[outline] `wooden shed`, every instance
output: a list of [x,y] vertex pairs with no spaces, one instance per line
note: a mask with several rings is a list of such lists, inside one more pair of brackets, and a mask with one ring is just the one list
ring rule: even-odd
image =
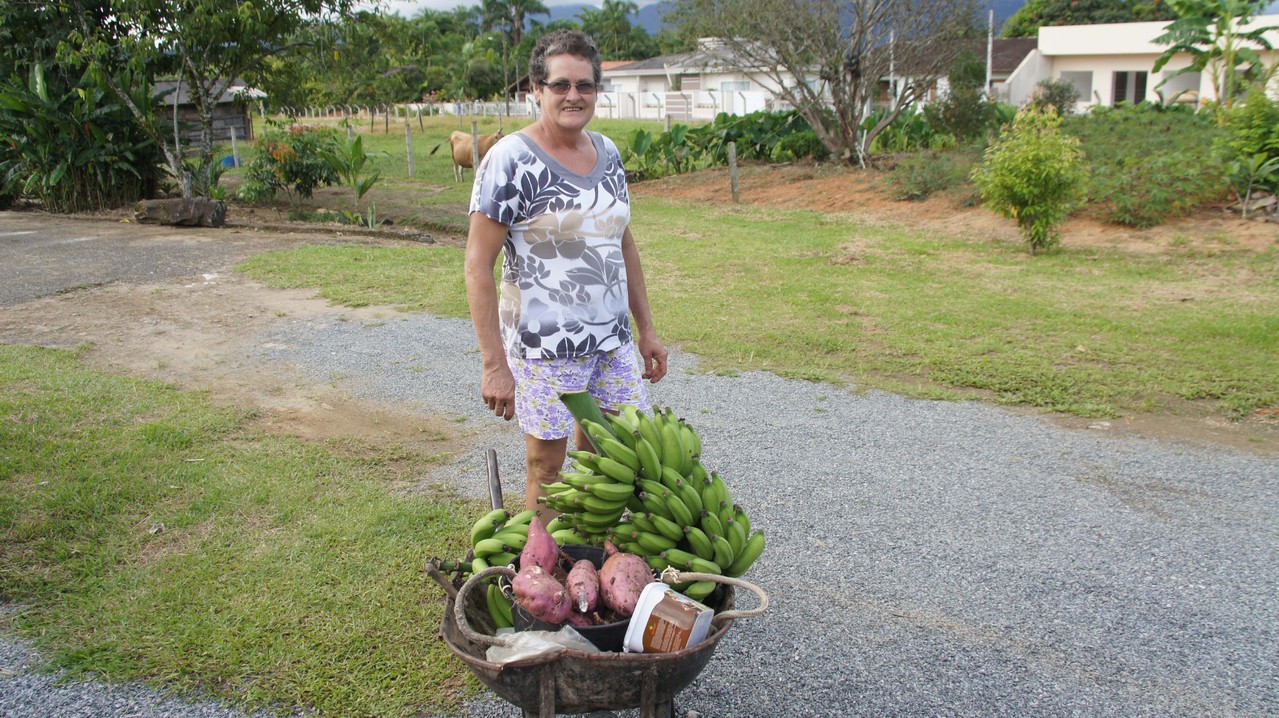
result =
[[[237,140],[244,141],[253,139],[253,127],[250,106],[266,95],[259,90],[248,87],[242,81],[219,81],[222,91],[213,109],[213,141],[218,142],[231,142],[233,129]],[[190,85],[174,81],[156,81],[155,92],[162,94],[160,110],[164,118],[172,118],[176,101],[181,136],[184,142],[197,142],[199,138],[199,115],[188,91]]]

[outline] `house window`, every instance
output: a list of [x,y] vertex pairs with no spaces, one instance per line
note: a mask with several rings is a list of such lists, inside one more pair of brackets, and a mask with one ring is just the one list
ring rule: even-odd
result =
[[1170,70],[1163,73],[1157,90],[1165,102],[1171,103],[1197,105],[1199,98],[1199,89],[1201,81],[1201,72],[1191,72],[1175,75]]
[[1061,80],[1069,83],[1074,86],[1078,93],[1079,101],[1083,103],[1090,103],[1092,100],[1092,95],[1093,91],[1092,86],[1093,76],[1092,72],[1079,71],[1077,72],[1062,72],[1060,76]]
[[723,93],[751,91],[751,85],[750,81],[722,81],[720,84],[720,88]]
[[1145,100],[1146,96],[1148,73],[1144,71],[1123,71],[1114,73],[1114,78],[1112,96],[1112,105],[1122,102],[1136,103]]

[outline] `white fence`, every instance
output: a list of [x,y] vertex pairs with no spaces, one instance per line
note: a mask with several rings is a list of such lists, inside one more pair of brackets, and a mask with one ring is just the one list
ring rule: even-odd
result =
[[[611,119],[635,119],[683,121],[711,121],[721,112],[733,115],[744,115],[759,111],[785,111],[791,109],[790,105],[763,91],[724,91],[711,90],[679,92],[603,92],[597,97],[595,117]],[[508,101],[416,103],[356,105],[333,105],[324,107],[282,108],[284,114],[307,119],[327,118],[332,119],[350,118],[366,122],[378,119],[431,116],[484,117],[535,117],[539,113],[531,95],[520,94]]]

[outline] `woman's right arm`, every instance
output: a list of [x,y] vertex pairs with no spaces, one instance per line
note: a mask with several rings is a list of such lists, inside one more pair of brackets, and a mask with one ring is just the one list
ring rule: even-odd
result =
[[485,403],[497,416],[510,420],[515,414],[514,393],[514,380],[507,362],[500,334],[497,287],[494,278],[495,264],[505,242],[508,228],[476,210],[470,214],[464,273],[468,303],[482,358],[481,394]]

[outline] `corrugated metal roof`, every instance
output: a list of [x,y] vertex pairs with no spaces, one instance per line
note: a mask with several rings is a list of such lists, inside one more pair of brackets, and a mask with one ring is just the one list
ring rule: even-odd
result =
[[[154,86],[155,93],[167,93],[162,100],[163,104],[170,106],[174,105],[175,97],[178,105],[186,105],[193,104],[190,97],[190,85],[184,82],[172,81],[155,81]],[[231,81],[226,84],[216,104],[224,104],[244,101],[258,96],[266,96],[262,91],[250,87],[242,81]],[[242,97],[238,93],[246,91],[251,94]],[[255,95],[251,93],[262,93],[259,95]],[[176,87],[178,92],[173,92]]]

